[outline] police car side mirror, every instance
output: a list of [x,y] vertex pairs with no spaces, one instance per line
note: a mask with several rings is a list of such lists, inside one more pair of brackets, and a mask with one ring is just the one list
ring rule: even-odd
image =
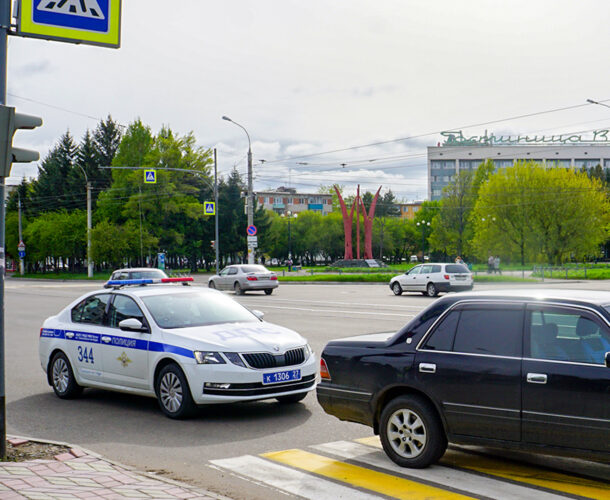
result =
[[260,320],[262,321],[264,317],[264,313],[262,311],[258,310],[252,310],[251,312]]
[[122,330],[126,331],[143,332],[147,332],[148,330],[138,319],[134,318],[128,318],[121,321],[118,326]]
[[605,355],[605,366],[609,368],[610,368],[610,352],[606,352]]

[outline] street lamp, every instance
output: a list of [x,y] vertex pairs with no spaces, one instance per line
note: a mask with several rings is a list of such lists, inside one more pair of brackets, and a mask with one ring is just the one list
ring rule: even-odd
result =
[[288,259],[290,260],[292,255],[291,254],[291,219],[294,218],[296,219],[298,216],[298,214],[294,214],[290,211],[287,211],[286,214],[281,214],[282,218],[286,217],[288,221]]
[[602,102],[591,100],[593,99],[588,99],[585,101],[591,104],[594,104],[610,108],[610,106],[609,105]]
[[430,226],[430,222],[428,221],[423,220],[421,221],[416,223],[417,227],[421,226],[422,232],[422,262],[424,262],[425,258],[425,228]]
[[[250,137],[245,127],[226,116],[222,116],[222,119],[232,123],[243,129],[247,136],[249,145],[248,150],[248,184],[247,207],[247,222],[248,226],[253,225],[254,205],[252,170],[252,161],[251,142]],[[254,249],[248,247],[248,264],[254,264]]]
[[76,163],[83,173],[86,183],[87,205],[87,258],[88,278],[93,278],[93,264],[91,256],[91,227],[92,223],[91,218],[91,186],[88,179],[85,169],[80,165]]

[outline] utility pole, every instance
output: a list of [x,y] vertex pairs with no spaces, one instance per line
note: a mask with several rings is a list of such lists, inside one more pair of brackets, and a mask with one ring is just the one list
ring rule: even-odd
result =
[[93,272],[92,249],[92,213],[91,190],[91,186],[90,182],[86,181],[87,203],[87,250],[88,272],[88,278],[93,278]]
[[[22,235],[22,215],[21,204],[20,195],[18,198],[18,224],[19,240],[20,244],[23,240]],[[19,265],[20,275],[23,276],[24,274],[24,260],[20,255],[19,261]]]
[[217,151],[214,147],[214,188],[215,210],[215,261],[216,275],[220,274],[219,273],[219,233],[218,214],[219,210],[218,201],[218,193],[217,170]]

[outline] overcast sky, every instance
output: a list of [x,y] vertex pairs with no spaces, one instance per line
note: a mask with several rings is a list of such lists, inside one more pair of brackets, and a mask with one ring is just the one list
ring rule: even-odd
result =
[[[163,124],[182,134],[192,130],[201,146],[218,148],[220,171],[226,173],[235,166],[245,174],[247,139],[241,128],[220,119],[223,114],[244,125],[252,139],[256,191],[287,184],[314,193],[323,184],[339,183],[349,194],[359,182],[365,189],[390,188],[404,202],[427,197],[426,147],[441,141],[440,130],[463,129],[467,134],[500,133],[550,133],[610,128],[610,109],[595,105],[469,128],[465,126],[586,103],[585,99],[610,100],[610,73],[608,69],[610,2],[578,0],[433,1],[383,0],[228,0],[217,2],[198,0],[123,0],[122,45],[118,50],[9,36],[7,104],[45,119],[42,129],[16,134],[15,145],[39,150],[42,158],[68,128],[77,141],[108,114],[125,126],[138,117],[156,133]],[[18,183],[23,175],[37,175],[35,165],[14,165],[9,183]],[[385,144],[326,154],[319,153],[393,140]]]

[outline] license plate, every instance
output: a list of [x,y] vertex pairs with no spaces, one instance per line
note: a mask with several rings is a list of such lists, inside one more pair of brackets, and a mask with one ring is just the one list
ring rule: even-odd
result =
[[466,280],[466,277],[464,276],[455,276],[454,278],[457,280],[462,280],[460,281]]
[[263,385],[274,384],[292,381],[299,380],[301,379],[301,372],[299,368],[295,370],[290,370],[278,372],[271,373],[267,373],[263,374]]

